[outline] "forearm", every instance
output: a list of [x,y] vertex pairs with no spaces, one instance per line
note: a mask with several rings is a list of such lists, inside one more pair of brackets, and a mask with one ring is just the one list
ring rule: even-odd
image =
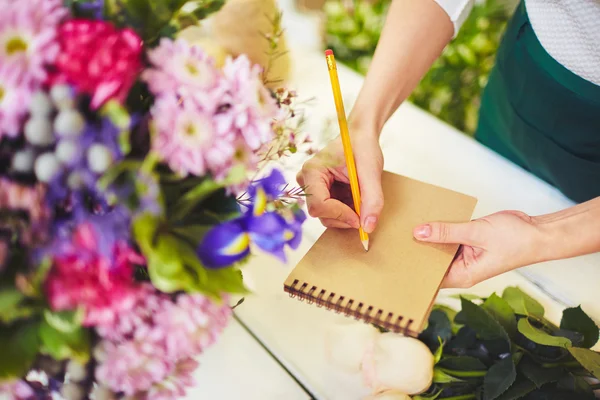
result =
[[392,0],[381,36],[363,86],[350,115],[349,119],[351,126],[369,130],[379,134],[385,123],[416,86],[452,38],[454,31],[454,27],[447,13],[434,0]]
[[600,252],[600,197],[558,212],[536,217],[534,219],[539,227],[543,237],[543,261],[569,258],[593,253]]

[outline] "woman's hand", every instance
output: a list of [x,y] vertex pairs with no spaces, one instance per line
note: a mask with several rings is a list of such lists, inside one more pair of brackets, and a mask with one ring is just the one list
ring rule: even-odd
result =
[[324,226],[338,228],[353,228],[358,229],[361,225],[367,233],[371,233],[375,228],[384,204],[383,194],[381,186],[381,179],[383,168],[383,156],[379,143],[377,134],[366,133],[357,129],[351,139],[361,194],[362,206],[360,212],[360,219],[354,209],[342,143],[340,137],[336,138],[314,157],[306,162],[297,176],[298,183],[305,188],[308,211],[311,216],[318,218]]
[[503,211],[492,215],[463,224],[432,223],[416,227],[413,233],[415,238],[423,242],[458,244],[461,246],[442,285],[445,288],[469,288],[478,283],[511,270],[543,261],[549,259],[548,248],[545,244],[548,236],[544,225],[535,218],[518,211]]

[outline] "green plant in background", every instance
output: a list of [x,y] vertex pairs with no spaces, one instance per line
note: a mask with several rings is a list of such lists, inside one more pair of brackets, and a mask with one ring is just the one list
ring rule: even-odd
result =
[[[440,58],[436,61],[408,99],[416,105],[424,109],[463,132],[473,134],[476,128],[482,90],[487,83],[489,74],[495,62],[495,56],[507,22],[511,14],[511,8],[504,2],[497,0],[486,0],[475,5],[472,12],[463,25],[458,35],[446,48]],[[355,70],[364,74],[368,69],[382,29],[390,0],[377,0],[370,2],[363,0],[354,0],[349,8],[338,0],[330,0],[325,7],[327,21],[326,44],[336,52],[336,56],[339,60]]]

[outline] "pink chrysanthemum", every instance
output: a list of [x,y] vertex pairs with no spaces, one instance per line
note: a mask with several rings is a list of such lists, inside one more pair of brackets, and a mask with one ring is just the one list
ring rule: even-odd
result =
[[24,380],[18,380],[13,382],[2,384],[0,384],[0,398],[8,400],[21,400],[30,399],[35,394],[33,390]]
[[223,72],[228,85],[227,93],[230,97],[227,102],[230,106],[226,112],[219,114],[218,119],[218,132],[234,131],[241,135],[251,151],[255,151],[273,139],[272,123],[282,115],[276,101],[264,85],[261,78],[261,68],[257,65],[252,65],[250,61],[246,56],[242,55],[234,60],[229,59],[226,63]]
[[137,254],[124,242],[118,241],[110,242],[109,255],[103,253],[102,249],[104,232],[98,232],[91,223],[81,223],[76,229],[72,236],[72,242],[63,243],[64,247],[53,259],[53,265],[46,281],[46,293],[51,306],[55,310],[72,310],[82,306],[86,313],[83,325],[90,326],[109,323],[113,321],[119,313],[129,311],[135,302],[138,289],[133,280],[133,272],[134,264],[140,264],[144,262],[143,258]]
[[152,146],[154,150],[173,170],[185,176],[189,174],[201,176],[209,172],[219,176],[227,166],[234,153],[233,140],[233,134],[218,134],[214,125],[213,116],[203,111],[192,102],[181,102],[174,96],[165,96],[157,99],[151,112],[156,125],[156,134],[153,140]]
[[200,294],[189,295],[185,294],[179,295],[174,301],[171,296],[157,292],[149,283],[141,288],[130,312],[121,314],[113,322],[97,326],[97,331],[103,339],[101,347],[103,355],[96,373],[97,380],[114,391],[137,396],[141,399],[172,399],[182,397],[185,393],[185,387],[193,385],[191,374],[197,366],[193,358],[213,343],[226,325],[231,314],[231,309],[224,304],[219,306]]
[[151,92],[157,95],[173,95],[188,96],[198,91],[204,91],[215,88],[219,82],[219,73],[214,64],[214,60],[205,53],[200,47],[191,45],[185,40],[173,41],[169,39],[162,39],[156,48],[148,52],[148,59],[154,67],[147,70],[142,74],[142,79],[148,83]]
[[24,84],[23,79],[20,78],[22,70],[18,64],[11,65],[0,62],[0,139],[5,136],[14,138],[18,136],[27,113],[32,91],[29,86]]
[[24,1],[0,0],[0,56],[0,64],[16,65],[28,80],[39,83],[43,82],[47,76],[45,68],[48,64],[52,64],[59,53],[59,46],[57,42],[57,28],[62,19],[67,15],[67,11],[60,0],[32,0]]

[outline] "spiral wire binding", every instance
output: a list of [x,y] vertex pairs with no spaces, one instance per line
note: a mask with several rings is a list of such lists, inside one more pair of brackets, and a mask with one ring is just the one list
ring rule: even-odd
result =
[[387,330],[411,336],[418,336],[418,334],[410,329],[413,320],[411,318],[404,322],[404,317],[399,315],[394,318],[394,314],[390,312],[386,313],[381,309],[377,309],[373,316],[376,307],[371,306],[367,306],[362,302],[358,302],[353,299],[347,299],[343,296],[336,297],[335,292],[328,292],[323,289],[319,289],[315,286],[311,286],[305,282],[302,283],[296,278],[291,285],[284,285],[284,290],[289,293],[290,298],[296,298],[300,301],[306,300],[308,304],[315,304],[320,308],[325,307],[339,314],[341,313],[349,317],[379,326]]

